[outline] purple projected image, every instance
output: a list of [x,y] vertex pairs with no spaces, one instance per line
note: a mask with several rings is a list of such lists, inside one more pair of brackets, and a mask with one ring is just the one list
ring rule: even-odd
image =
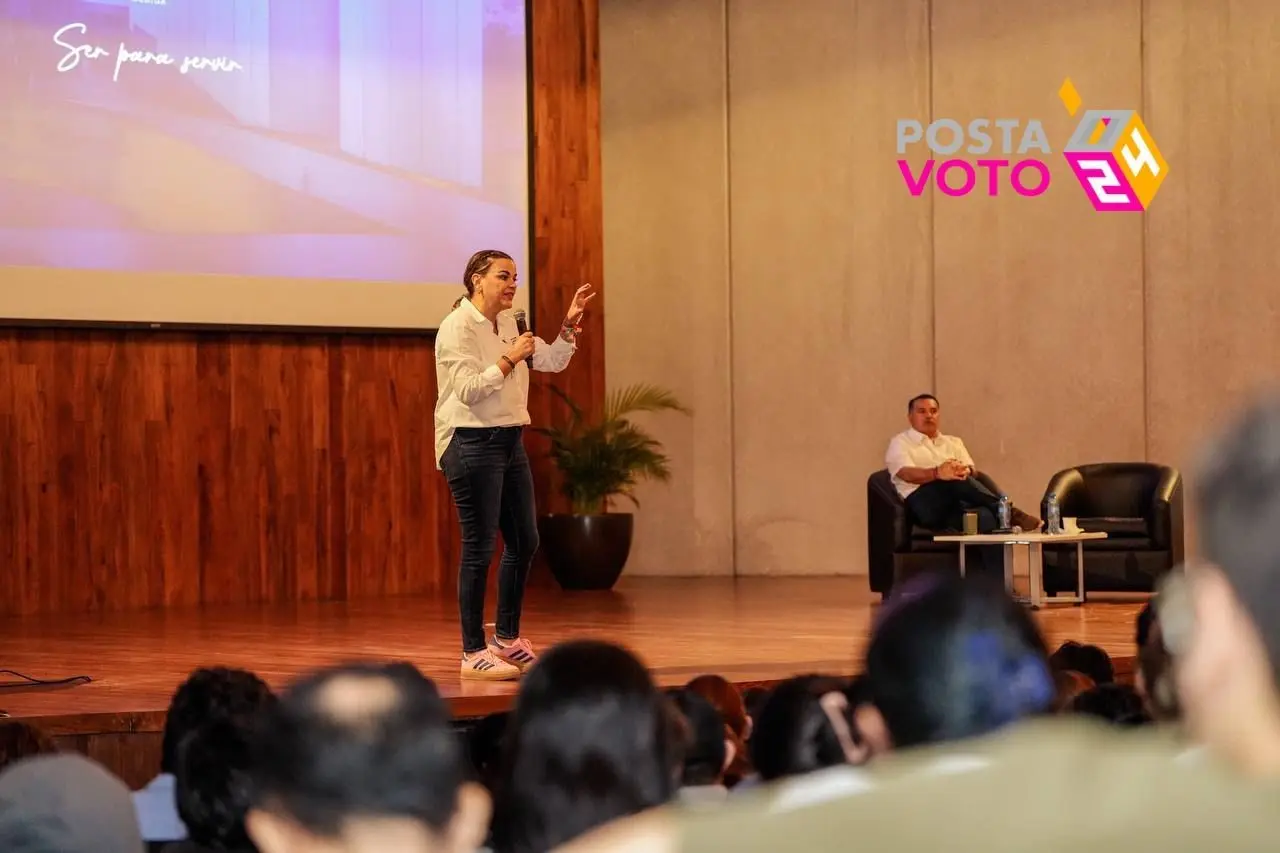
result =
[[520,256],[527,240],[527,165],[524,0],[0,0],[0,265],[73,269],[416,282],[456,282],[467,257],[478,248],[500,247]]

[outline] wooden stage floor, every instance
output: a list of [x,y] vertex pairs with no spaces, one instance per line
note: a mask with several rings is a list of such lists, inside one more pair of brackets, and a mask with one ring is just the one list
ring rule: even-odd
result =
[[[47,680],[87,675],[93,682],[64,689],[11,688],[12,677],[0,673],[0,708],[14,718],[29,718],[56,735],[159,732],[170,694],[192,669],[205,664],[251,668],[277,688],[310,668],[344,660],[366,658],[410,660],[438,682],[460,719],[508,710],[517,685],[462,683],[457,676],[459,643],[454,600],[438,598],[396,598],[354,602],[161,610],[67,617],[23,617],[0,620],[0,668]],[[766,684],[802,672],[852,673],[856,670],[878,602],[861,578],[625,579],[613,593],[566,593],[553,589],[530,589],[522,628],[541,648],[570,637],[594,636],[625,644],[644,659],[662,686],[678,686],[701,673],[718,673],[740,684]],[[1115,658],[1121,671],[1131,668],[1134,622],[1141,603],[1128,602],[1049,607],[1037,614],[1052,648],[1067,638],[1099,644]]]

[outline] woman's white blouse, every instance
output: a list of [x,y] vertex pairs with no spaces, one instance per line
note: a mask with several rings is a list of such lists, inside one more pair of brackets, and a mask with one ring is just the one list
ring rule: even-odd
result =
[[[530,423],[527,402],[529,379],[528,367],[521,361],[505,378],[497,362],[510,349],[518,335],[516,321],[509,311],[497,315],[498,332],[469,299],[465,299],[442,322],[436,337],[435,352],[438,392],[435,414],[435,455],[437,469],[457,427],[525,426]],[[577,347],[557,335],[552,344],[536,337],[532,368],[544,372],[560,372],[566,368]]]

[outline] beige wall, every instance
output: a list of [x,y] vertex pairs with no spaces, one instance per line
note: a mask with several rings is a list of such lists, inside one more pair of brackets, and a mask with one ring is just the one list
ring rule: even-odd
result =
[[[888,435],[904,426],[904,401],[921,389],[941,396],[946,430],[962,435],[979,462],[1033,512],[1048,477],[1060,467],[1091,461],[1147,458],[1182,466],[1225,409],[1280,372],[1280,289],[1274,221],[1280,171],[1268,147],[1277,107],[1267,84],[1276,63],[1265,35],[1280,24],[1280,7],[1269,0],[1085,0],[1061,5],[1002,0],[603,0],[601,9],[608,383],[648,381],[669,385],[697,410],[690,420],[664,415],[649,422],[673,456],[674,482],[643,487],[633,574],[865,574],[865,479],[881,465]],[[1053,188],[1041,198],[909,196],[894,163],[897,118],[1039,117],[1053,146]],[[1170,165],[1169,175],[1149,214],[1098,214],[1086,203],[1059,152],[1074,125],[1055,93],[1069,74],[1089,107],[1138,108]]]

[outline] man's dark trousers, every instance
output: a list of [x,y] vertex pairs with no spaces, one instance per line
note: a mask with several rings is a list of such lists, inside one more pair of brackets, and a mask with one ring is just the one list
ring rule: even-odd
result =
[[[907,507],[921,527],[937,532],[958,532],[963,530],[963,515],[972,510],[978,517],[978,532],[991,533],[999,528],[998,510],[1000,498],[979,480],[970,477],[963,480],[937,480],[921,485],[906,498]],[[1004,571],[1003,546],[998,545],[967,547],[967,555],[976,558],[971,561],[980,574],[1001,579]]]

